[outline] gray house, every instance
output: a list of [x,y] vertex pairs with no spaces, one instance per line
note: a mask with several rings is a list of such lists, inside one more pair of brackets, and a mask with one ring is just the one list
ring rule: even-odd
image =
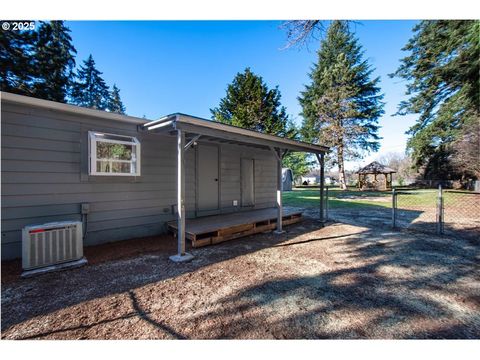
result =
[[174,224],[178,242],[178,258],[185,256],[185,235],[190,219],[211,215],[250,213],[264,209],[274,209],[276,217],[275,227],[281,232],[283,217],[281,199],[282,171],[281,160],[286,151],[302,151],[316,154],[321,163],[328,148],[259,133],[182,114],[175,114],[153,121],[1,92],[1,187],[2,211],[1,215],[2,259],[21,257],[21,229],[27,225],[67,220],[80,220],[84,222],[85,246],[157,234],[167,231],[168,224]]

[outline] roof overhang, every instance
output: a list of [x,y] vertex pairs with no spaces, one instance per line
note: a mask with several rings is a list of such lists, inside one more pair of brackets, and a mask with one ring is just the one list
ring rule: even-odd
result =
[[143,125],[144,130],[160,133],[169,133],[176,130],[181,130],[188,134],[205,136],[214,140],[216,139],[239,144],[246,144],[264,148],[277,148],[291,151],[321,154],[328,152],[329,148],[324,146],[302,142],[249,130],[234,126],[179,113],[175,113],[164,117],[158,120],[149,122]]

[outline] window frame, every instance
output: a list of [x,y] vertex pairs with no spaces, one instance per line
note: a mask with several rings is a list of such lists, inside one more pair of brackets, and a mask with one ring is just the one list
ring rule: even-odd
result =
[[[96,176],[127,176],[134,177],[141,176],[141,144],[136,137],[95,131],[88,131],[89,145],[88,149],[89,153],[89,175]],[[132,154],[132,160],[109,159],[97,159],[97,144],[100,142],[114,144],[120,144],[134,146],[135,151]],[[119,163],[128,163],[131,167],[135,166],[135,173],[107,172],[101,172],[97,171],[97,161],[107,161]],[[108,136],[119,138],[123,138],[126,140],[108,139]],[[133,160],[133,155],[136,159]],[[104,138],[100,137],[104,135]]]

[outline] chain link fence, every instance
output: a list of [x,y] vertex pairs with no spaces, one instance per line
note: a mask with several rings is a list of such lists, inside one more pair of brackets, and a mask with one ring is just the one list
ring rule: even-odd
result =
[[374,200],[367,194],[359,199],[366,199],[364,204],[356,198],[357,202],[351,202],[347,195],[342,199],[337,193],[334,197],[328,186],[324,191],[325,196],[323,208],[325,220],[345,217],[366,219],[371,218],[374,223],[390,225],[394,228],[403,228],[421,232],[443,234],[468,238],[480,243],[480,193],[476,192],[451,190],[431,189],[394,190],[389,194],[385,192],[377,195]]
[[480,240],[480,193],[450,190],[443,190],[440,186],[437,191],[428,190],[392,191],[392,227],[405,228],[426,232],[435,232],[439,234],[444,234],[464,237],[476,240]]
[[442,232],[448,235],[459,235],[463,237],[474,239],[480,242],[480,193],[450,190],[444,190],[442,195],[443,211],[442,221],[443,219]]
[[438,201],[438,194],[430,190],[420,190],[398,191],[392,190],[392,226],[395,228],[405,228],[425,232],[435,232],[442,233],[438,226],[438,218],[439,214]]

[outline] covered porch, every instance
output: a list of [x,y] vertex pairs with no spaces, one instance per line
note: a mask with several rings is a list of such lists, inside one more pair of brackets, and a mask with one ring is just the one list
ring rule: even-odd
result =
[[[143,130],[176,137],[177,174],[176,179],[177,184],[176,197],[176,221],[168,222],[168,228],[176,233],[177,245],[177,254],[170,258],[174,261],[187,261],[193,258],[191,254],[185,253],[185,239],[191,240],[194,247],[207,245],[264,231],[273,230],[278,234],[283,233],[283,226],[301,220],[301,213],[291,214],[284,213],[282,205],[282,159],[289,152],[304,152],[315,154],[320,166],[320,200],[319,204],[320,212],[319,222],[322,227],[324,222],[323,214],[324,196],[323,192],[324,176],[324,154],[328,151],[328,147],[301,142],[244,129],[183,114],[172,114],[155,121],[150,122],[142,126]],[[275,192],[271,195],[276,194],[275,208],[261,209],[247,209],[219,215],[186,219],[185,210],[185,180],[186,176],[185,161],[185,154],[188,149],[196,145],[198,141],[223,144],[232,144],[267,151],[274,155],[276,170],[276,177]]]

